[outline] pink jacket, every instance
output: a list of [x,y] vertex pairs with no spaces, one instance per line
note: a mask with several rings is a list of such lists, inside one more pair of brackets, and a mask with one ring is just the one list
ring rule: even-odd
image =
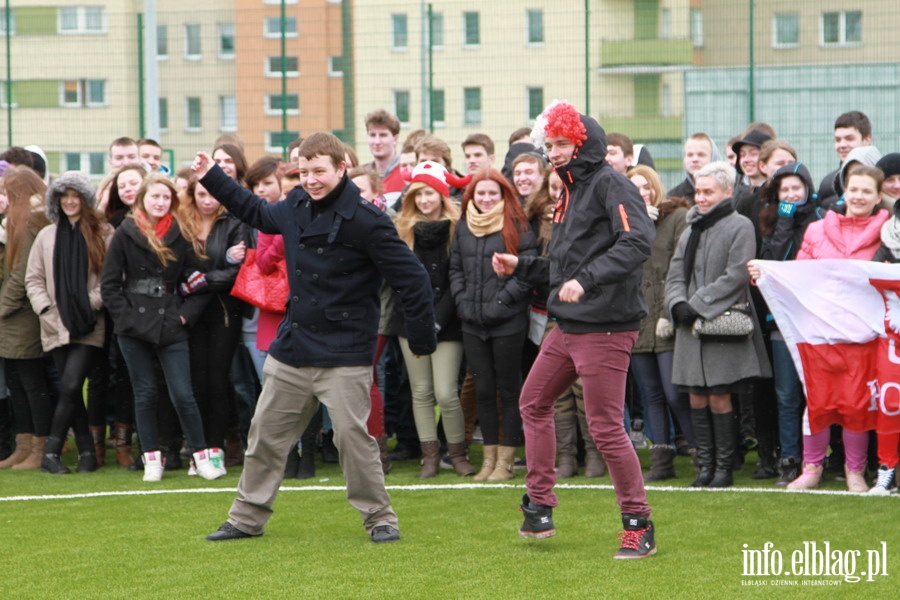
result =
[[848,217],[833,211],[828,211],[823,219],[810,224],[804,235],[802,245],[797,255],[796,260],[815,259],[842,258],[864,260],[871,260],[881,245],[880,230],[889,217],[888,210],[880,209],[875,215],[865,218]]
[[[257,254],[256,258],[259,269],[266,274],[270,274],[275,271],[277,262],[285,259],[283,235],[259,232],[257,243]],[[257,330],[257,338],[256,345],[258,350],[268,351],[270,344],[277,334],[277,329],[284,316],[284,312],[272,312],[260,309]]]

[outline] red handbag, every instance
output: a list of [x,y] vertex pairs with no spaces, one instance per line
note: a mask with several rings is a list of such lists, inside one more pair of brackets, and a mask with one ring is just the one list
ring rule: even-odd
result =
[[276,270],[269,274],[265,274],[261,271],[256,262],[256,248],[251,248],[246,251],[245,259],[239,271],[230,294],[263,310],[279,313],[284,312],[289,294],[289,286],[287,276],[286,262],[283,257],[276,264]]

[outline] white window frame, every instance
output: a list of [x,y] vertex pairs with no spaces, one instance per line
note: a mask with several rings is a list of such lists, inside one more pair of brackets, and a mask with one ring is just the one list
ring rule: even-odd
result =
[[[182,29],[184,36],[184,56],[185,60],[194,61],[198,61],[202,59],[202,27],[200,23],[185,23]],[[195,55],[191,53],[191,36],[189,32],[196,26],[197,35],[198,51]]]
[[0,81],[0,108],[18,108],[18,104],[14,102],[11,106],[8,104],[6,96],[7,90],[7,83],[4,79],[4,81]]
[[[0,19],[3,19],[0,22],[0,37],[6,37],[6,23],[5,19],[6,15],[6,12],[4,8],[0,7]],[[16,35],[16,13],[14,9],[11,9],[10,12],[11,19],[10,20],[10,27],[9,27],[11,35]]]
[[[273,72],[270,68],[272,59],[281,59],[281,55],[275,55],[273,56],[266,56],[264,60],[264,67],[265,77],[270,78],[281,78],[283,73],[279,70]],[[285,56],[285,58],[294,58],[297,62],[297,71],[286,71],[284,76],[290,78],[296,78],[300,76],[299,56],[293,55]]]
[[[432,123],[434,127],[446,127],[446,90],[442,88],[436,88],[431,90],[431,95],[429,109],[432,119]],[[433,112],[433,94],[436,92],[440,92],[443,97],[444,119],[440,120],[435,120]]]
[[[160,132],[167,132],[169,128],[170,116],[169,108],[168,97],[158,97],[158,108],[160,120]],[[166,119],[164,123],[162,118],[164,111]],[[163,112],[162,105],[164,103],[166,107]]]
[[[412,99],[410,89],[396,89],[392,91],[393,110],[393,114],[396,115],[402,126],[409,126],[412,118]],[[398,94],[405,94],[407,103],[407,113],[408,120],[404,121],[400,119],[398,107]]]
[[[264,111],[267,116],[279,116],[282,114],[282,110],[277,108],[273,108],[272,103],[272,98],[282,96],[282,94],[278,93],[276,94],[266,94],[264,98],[265,106]],[[292,109],[290,108],[285,111],[287,115],[292,116],[300,115],[299,100],[299,94],[293,93],[288,93],[289,96],[297,96],[297,109]]]
[[[102,152],[62,152],[60,155],[60,171],[73,170],[85,172],[91,177],[95,179],[102,177],[105,173],[106,155]],[[91,155],[99,156],[99,161],[100,171],[91,171]],[[69,157],[78,157],[78,164],[76,169],[70,169]],[[87,164],[87,168],[83,167]]]
[[[83,95],[86,107],[102,107],[108,105],[107,98],[106,80],[100,79],[94,79],[92,80],[83,80],[84,91]],[[102,86],[102,99],[99,101],[92,99],[91,86],[94,82],[99,82]]]
[[[823,48],[846,48],[861,47],[863,44],[863,40],[855,41],[847,41],[847,27],[846,18],[848,13],[859,13],[860,17],[860,27],[862,27],[862,10],[854,10],[850,11],[844,10],[826,10],[820,13],[819,24],[819,45]],[[839,36],[839,42],[825,42],[825,14],[839,14],[838,32]],[[862,30],[860,30],[860,37],[862,38]]]
[[[221,22],[217,24],[217,53],[219,59],[228,60],[232,60],[235,58],[236,48],[236,28],[234,22]],[[227,34],[231,36],[232,49],[227,53],[223,48],[223,42]],[[230,27],[230,33],[226,30]]]
[[[527,47],[544,47],[546,38],[545,34],[546,30],[544,20],[544,13],[543,9],[526,9],[525,14],[525,43]],[[530,38],[530,15],[533,13],[539,13],[541,20],[541,41],[532,41]]]
[[[407,52],[409,49],[409,19],[407,13],[391,13],[391,50],[394,52]],[[397,26],[401,17],[405,30],[403,34],[405,37],[405,45],[399,45],[396,44],[399,31],[398,32]]]
[[[107,33],[108,25],[105,7],[101,6],[61,6],[57,8],[57,33],[60,35],[102,35]],[[88,28],[88,9],[100,10],[100,28]],[[67,12],[74,11],[75,21],[75,27],[71,29],[63,29],[63,15],[64,11]]]
[[[168,24],[157,24],[157,61],[165,61],[169,59],[169,31]],[[160,39],[165,39],[165,52],[164,54],[160,52]],[[159,34],[164,31],[164,36]]]
[[691,8],[689,13],[690,25],[689,29],[691,41],[694,48],[704,48],[704,18],[702,9],[698,8]]
[[[283,146],[274,146],[271,144],[273,135],[280,135],[283,133],[280,131],[267,131],[265,135],[265,152],[273,154],[279,154],[283,153],[287,146],[290,142],[289,142]],[[294,139],[300,135],[298,131]]]
[[[773,14],[772,23],[772,47],[776,49],[788,49],[800,47],[800,25],[801,21],[799,12],[785,12]],[[797,19],[797,42],[780,42],[778,38],[778,26],[780,17],[792,17]]]
[[[198,97],[185,97],[185,131],[191,133],[202,132],[203,119],[202,98]],[[191,115],[191,100],[197,100],[199,109],[199,125],[193,127],[190,123]]]
[[[441,11],[432,11],[431,34],[432,32],[431,46],[432,50],[443,50],[445,46],[445,26],[444,13]],[[435,20],[440,24],[440,44],[435,44],[433,37]]]
[[334,68],[334,61],[343,57],[335,56],[331,55],[333,56],[329,56],[328,65],[328,76],[334,78],[341,78],[344,76],[344,72],[342,70],[338,70]]
[[668,7],[659,7],[658,36],[660,40],[672,40],[672,9]]
[[219,131],[224,132],[235,132],[238,128],[238,118],[237,97],[233,95],[227,96],[219,96]]
[[[462,44],[464,49],[479,49],[481,46],[481,26],[480,11],[464,11],[462,14],[462,37],[463,35]],[[467,15],[472,14],[476,15],[478,23],[478,41],[475,43],[469,43],[467,39]]]
[[[482,88],[479,86],[474,86],[472,87],[464,87],[463,92],[463,126],[480,126],[483,121],[483,99]],[[468,117],[468,112],[469,110],[466,106],[466,90],[470,89],[478,91],[479,106],[478,109],[478,119],[470,121]]]
[[538,104],[543,105],[538,108],[537,113],[539,115],[545,107],[545,86],[526,86],[525,103],[525,118],[527,123],[533,123],[536,117],[531,115],[531,94],[532,90],[541,90],[541,102]]
[[[263,28],[263,37],[267,39],[281,39],[280,27],[281,17],[279,16],[264,17]],[[296,16],[285,16],[285,38],[293,39],[299,37],[299,23]],[[270,31],[270,24],[278,25],[275,31]],[[288,25],[292,19],[294,27],[293,30],[288,29]]]
[[[74,80],[68,79],[59,81],[59,107],[66,108],[103,107],[108,105],[106,87],[106,80],[92,80],[78,79]],[[95,81],[99,81],[103,83],[103,97],[101,101],[95,101],[90,99],[89,88],[90,84]],[[76,91],[77,97],[75,101],[70,102],[66,100],[66,84],[73,81],[76,85]]]

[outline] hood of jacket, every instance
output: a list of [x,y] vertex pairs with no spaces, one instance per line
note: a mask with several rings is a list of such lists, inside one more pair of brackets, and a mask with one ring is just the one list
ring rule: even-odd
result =
[[873,146],[860,146],[851,150],[842,164],[834,180],[834,187],[838,196],[842,195],[846,187],[846,175],[849,165],[853,162],[858,162],[867,166],[875,166],[882,156],[879,150]]
[[807,193],[806,202],[814,201],[813,203],[818,199],[818,195],[810,173],[805,164],[801,163],[790,163],[778,169],[767,184],[763,193],[764,198],[769,202],[774,203],[778,203],[778,190],[782,179],[787,176],[791,175],[800,177],[807,189]]
[[604,168],[612,169],[605,160],[607,152],[607,137],[605,131],[596,120],[591,117],[581,114],[580,119],[586,130],[587,139],[575,151],[571,160],[565,165],[556,169],[564,184],[576,184],[581,181],[586,181],[598,170]]
[[60,201],[63,194],[69,189],[73,190],[81,196],[86,206],[96,208],[96,191],[88,175],[80,171],[67,171],[54,180],[47,189],[45,196],[45,214],[51,223],[58,223],[60,214]]

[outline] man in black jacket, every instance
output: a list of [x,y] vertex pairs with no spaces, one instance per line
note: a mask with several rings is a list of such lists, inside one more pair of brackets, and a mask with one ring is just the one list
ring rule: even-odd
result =
[[638,458],[623,424],[626,375],[641,319],[648,313],[641,289],[643,264],[649,257],[655,230],[636,186],[606,163],[606,133],[594,119],[580,114],[571,104],[555,102],[537,119],[534,138],[542,137],[549,157],[565,187],[557,204],[548,258],[495,254],[493,265],[498,274],[513,274],[527,283],[551,282],[547,309],[558,325],[547,336],[521,392],[520,405],[526,441],[527,491],[520,508],[526,517],[518,533],[527,539],[553,536],[552,507],[556,506],[554,403],[579,377],[583,383],[585,410],[590,433],[605,460],[614,485],[624,525],[621,546],[614,558],[626,559],[643,558],[657,551]]
[[270,205],[235,183],[204,153],[200,152],[191,167],[205,188],[238,218],[263,232],[283,235],[290,289],[287,311],[264,366],[265,380],[250,430],[243,474],[227,522],[206,538],[214,542],[262,535],[280,484],[288,451],[301,435],[321,401],[329,409],[350,503],[361,512],[367,532],[375,543],[398,541],[397,519],[387,494],[376,440],[367,433],[373,361],[379,316],[379,293],[382,277],[398,292],[406,322],[410,348],[417,355],[431,354],[436,345],[431,284],[425,268],[400,238],[388,216],[360,197],[358,188],[348,179],[343,145],[333,134],[317,133],[306,138],[300,146],[299,167],[302,187],[295,188],[284,201]]

